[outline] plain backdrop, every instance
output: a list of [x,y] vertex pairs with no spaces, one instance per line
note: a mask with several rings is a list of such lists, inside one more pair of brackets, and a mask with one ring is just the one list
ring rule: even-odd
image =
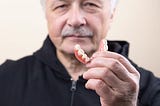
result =
[[[159,63],[160,57],[160,18],[160,0],[119,0],[119,2],[111,29],[108,35],[108,39],[113,40],[126,40],[130,42],[130,53],[129,57],[136,63],[140,66],[152,71],[156,76],[160,76],[160,61]],[[40,4],[40,0],[1,0],[0,7],[0,63],[3,63],[7,59],[11,59],[16,60],[25,56],[30,55],[42,46],[42,44],[47,34],[47,27],[44,14],[42,8]]]

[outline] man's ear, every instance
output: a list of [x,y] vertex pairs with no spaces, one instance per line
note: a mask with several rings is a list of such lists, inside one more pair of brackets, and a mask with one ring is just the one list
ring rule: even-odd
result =
[[115,15],[116,8],[114,8],[111,12],[111,14],[110,19],[112,23],[113,21],[113,19]]

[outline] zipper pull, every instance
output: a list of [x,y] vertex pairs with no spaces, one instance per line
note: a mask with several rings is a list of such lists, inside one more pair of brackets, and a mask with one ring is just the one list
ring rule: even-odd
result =
[[71,87],[71,91],[76,91],[76,87],[77,81],[75,81],[71,79],[72,83]]
[[71,89],[70,89],[72,93],[71,96],[71,102],[70,106],[73,106],[74,98],[74,96],[75,94],[77,81],[74,81],[72,78],[71,80],[72,82]]

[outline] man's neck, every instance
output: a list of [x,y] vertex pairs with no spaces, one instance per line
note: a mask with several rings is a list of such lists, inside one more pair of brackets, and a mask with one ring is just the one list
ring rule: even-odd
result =
[[59,51],[57,51],[57,56],[61,63],[63,64],[67,71],[71,76],[73,80],[77,80],[80,75],[82,75],[86,70],[87,72],[87,69],[84,64],[80,63],[75,57],[74,54],[66,54]]

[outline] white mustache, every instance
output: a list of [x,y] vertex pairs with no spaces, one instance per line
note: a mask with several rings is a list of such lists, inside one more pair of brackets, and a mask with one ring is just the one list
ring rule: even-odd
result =
[[92,37],[93,36],[93,32],[87,27],[84,26],[80,27],[75,27],[77,28],[73,27],[64,27],[61,33],[61,34],[63,37],[70,36],[81,36],[86,37],[84,36],[88,37],[86,36]]

